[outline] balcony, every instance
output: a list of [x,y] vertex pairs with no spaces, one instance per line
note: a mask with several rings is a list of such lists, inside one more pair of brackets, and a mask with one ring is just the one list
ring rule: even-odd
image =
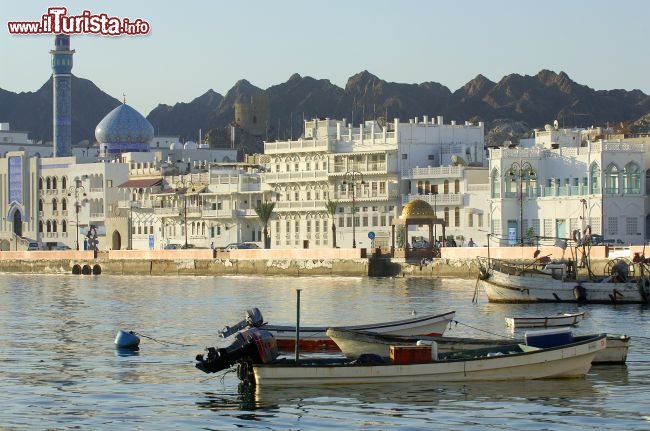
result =
[[326,201],[320,200],[316,201],[277,201],[275,205],[274,209],[278,211],[294,211],[313,210],[324,211],[325,209]]
[[327,181],[327,171],[299,171],[297,172],[280,172],[268,173],[264,174],[264,179],[267,183],[290,182],[319,181]]
[[432,207],[437,206],[437,207],[449,205],[458,206],[462,206],[464,194],[460,193],[454,194],[448,194],[426,195],[415,195],[411,194],[402,196],[402,205],[416,199],[422,200],[430,204]]
[[222,209],[218,210],[214,209],[203,209],[202,212],[202,217],[205,218],[226,218],[230,219],[234,218],[234,212],[231,210],[226,210]]
[[295,141],[291,141],[269,142],[264,144],[264,151],[265,155],[307,152],[327,152],[328,148],[328,140],[320,140],[308,139],[306,140],[300,139]]
[[405,179],[414,179],[455,178],[462,178],[464,169],[462,166],[441,166],[439,167],[422,167],[424,168],[417,167],[409,169],[403,169],[402,176]]
[[333,168],[332,174],[344,174],[349,171],[355,171],[360,172],[365,174],[382,173],[387,173],[387,167],[386,163],[380,162],[370,162],[366,163],[356,163],[352,165],[347,166],[342,164],[335,164]]
[[102,212],[91,212],[89,217],[91,221],[92,220],[102,220],[105,218],[105,214]]
[[[374,191],[365,191],[355,194],[355,199],[357,202],[366,201],[388,201],[394,199],[399,199],[400,196],[398,192],[390,192],[390,193]],[[352,192],[336,192],[334,195],[334,199],[343,202],[352,202]]]
[[182,212],[178,209],[180,208],[172,207],[166,207],[162,208],[154,208],[154,214],[160,215],[163,216],[179,216]]

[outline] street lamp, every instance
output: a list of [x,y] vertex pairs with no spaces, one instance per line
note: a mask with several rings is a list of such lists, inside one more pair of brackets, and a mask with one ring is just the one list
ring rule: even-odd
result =
[[582,198],[580,201],[582,209],[582,219],[581,228],[584,234],[585,225],[586,221],[585,220],[585,211],[587,207],[587,203],[586,199]]
[[518,183],[518,196],[520,203],[519,232],[520,230],[520,244],[523,248],[524,243],[523,240],[523,184],[524,177],[527,181],[536,176],[532,166],[529,162],[518,162],[516,161],[511,164],[508,175],[512,178],[519,178],[514,180]]
[[68,192],[68,196],[70,197],[74,196],[75,198],[76,227],[76,250],[79,250],[79,213],[81,205],[79,199],[80,195],[84,198],[86,195],[84,186],[78,185],[69,187]]
[[192,181],[181,180],[176,183],[175,188],[176,192],[183,195],[183,205],[184,223],[185,237],[184,248],[187,249],[188,245],[187,219],[187,192],[190,188],[194,192],[195,185]]
[[355,171],[349,171],[344,174],[344,178],[343,183],[345,185],[350,184],[352,187],[352,211],[353,215],[352,220],[353,244],[352,247],[356,249],[356,236],[355,232],[356,222],[356,186],[358,182],[362,185],[365,184],[362,173]]

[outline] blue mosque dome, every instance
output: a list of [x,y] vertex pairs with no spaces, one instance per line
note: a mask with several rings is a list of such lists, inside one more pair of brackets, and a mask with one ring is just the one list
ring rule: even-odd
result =
[[99,123],[95,129],[95,136],[100,145],[103,154],[130,152],[139,152],[148,151],[149,145],[153,138],[154,134],[154,129],[147,119],[134,109],[127,104],[123,104],[110,111]]

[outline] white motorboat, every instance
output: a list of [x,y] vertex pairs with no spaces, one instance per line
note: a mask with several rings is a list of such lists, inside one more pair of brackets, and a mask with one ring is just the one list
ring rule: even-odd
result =
[[550,327],[559,327],[576,325],[584,319],[585,312],[579,313],[563,313],[547,316],[527,316],[505,317],[505,325],[514,329],[519,328]]

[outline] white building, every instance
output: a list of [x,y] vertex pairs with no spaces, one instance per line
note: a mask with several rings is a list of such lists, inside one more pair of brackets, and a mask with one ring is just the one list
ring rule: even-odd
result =
[[557,129],[548,127],[543,131],[537,131],[534,147],[510,149],[504,148],[490,150],[490,216],[491,232],[504,239],[505,243],[515,244],[529,236],[571,238],[573,232],[590,226],[592,233],[603,235],[605,239],[621,239],[624,243],[641,244],[647,240],[650,233],[648,226],[647,201],[650,159],[646,156],[646,147],[643,143],[620,141],[591,141],[583,139],[586,131]]

